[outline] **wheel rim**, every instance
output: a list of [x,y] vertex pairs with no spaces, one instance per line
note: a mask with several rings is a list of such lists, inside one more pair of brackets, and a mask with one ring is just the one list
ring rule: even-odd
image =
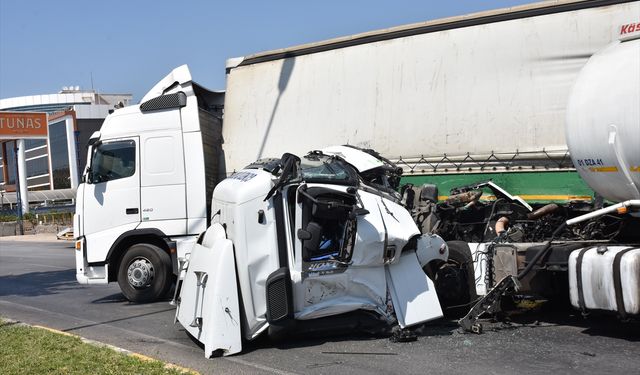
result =
[[138,257],[133,260],[129,265],[127,272],[128,281],[130,285],[136,288],[142,288],[147,286],[151,284],[155,276],[153,265],[147,258],[142,257]]

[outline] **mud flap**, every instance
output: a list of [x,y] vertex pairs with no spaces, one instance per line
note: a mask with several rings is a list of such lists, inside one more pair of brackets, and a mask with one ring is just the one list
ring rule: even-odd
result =
[[196,244],[193,249],[189,261],[189,265],[183,282],[177,319],[188,332],[205,346],[205,357],[209,358],[218,350],[225,356],[239,353],[242,348],[240,316],[236,276],[236,269],[232,242],[224,238],[217,238],[210,248]]
[[387,283],[400,327],[404,328],[439,318],[443,316],[442,310],[437,296],[434,284],[427,276],[422,269],[415,252],[411,251],[402,254],[397,263],[386,266],[386,275]]

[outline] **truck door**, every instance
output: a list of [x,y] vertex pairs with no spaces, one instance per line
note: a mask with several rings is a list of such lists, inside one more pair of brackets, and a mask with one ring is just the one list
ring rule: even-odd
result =
[[[91,235],[102,232],[102,235],[94,236],[94,242],[106,240],[109,232],[120,233],[127,229],[121,227],[130,225],[132,230],[141,220],[140,203],[139,137],[132,137],[106,141],[96,145],[91,159],[90,168],[86,176],[86,183],[84,198],[84,230],[87,237],[88,246],[92,246]],[[113,239],[108,243],[113,243]]]
[[[349,270],[356,234],[356,220],[349,215],[356,197],[345,192],[346,189],[333,189],[330,185],[318,186],[311,185],[298,190],[295,218],[296,222],[295,261],[292,275],[299,274],[293,278],[300,280],[293,283],[295,312],[304,318],[315,318],[317,311],[332,310],[332,314],[351,311],[357,309],[351,302],[361,297],[358,287],[354,287],[353,279],[362,280],[361,273],[365,267]],[[384,285],[384,270],[380,267],[379,279]]]

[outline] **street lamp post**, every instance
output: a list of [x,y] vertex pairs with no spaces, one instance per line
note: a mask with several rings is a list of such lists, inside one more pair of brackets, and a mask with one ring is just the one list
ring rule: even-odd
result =
[[21,197],[20,190],[20,181],[18,161],[18,154],[19,150],[18,143],[14,142],[15,146],[14,150],[15,154],[16,175],[15,179],[16,193],[17,217],[17,220],[19,228],[20,235],[24,235],[23,218]]

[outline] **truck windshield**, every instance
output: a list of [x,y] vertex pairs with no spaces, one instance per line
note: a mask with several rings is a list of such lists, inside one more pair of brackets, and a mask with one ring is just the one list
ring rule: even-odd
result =
[[100,183],[127,177],[132,176],[135,172],[135,142],[132,140],[119,141],[100,144],[96,149],[93,155],[89,177],[91,183]]
[[356,185],[358,180],[356,171],[344,162],[334,157],[321,154],[310,153],[302,158],[300,164],[300,170],[301,176],[304,181],[311,182],[336,183],[348,185]]

